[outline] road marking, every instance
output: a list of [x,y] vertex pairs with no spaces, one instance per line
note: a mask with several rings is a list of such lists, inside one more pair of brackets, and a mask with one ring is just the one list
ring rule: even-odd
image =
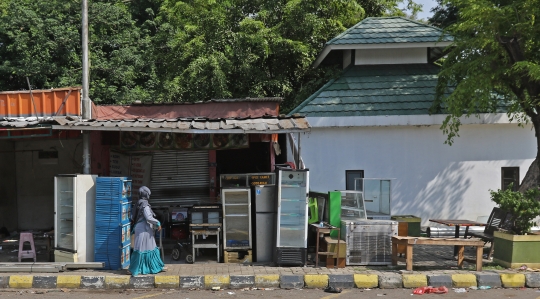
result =
[[327,299],[334,298],[349,292],[349,290],[344,290],[346,291],[343,291],[340,293],[333,294],[328,296],[322,297],[319,299]]

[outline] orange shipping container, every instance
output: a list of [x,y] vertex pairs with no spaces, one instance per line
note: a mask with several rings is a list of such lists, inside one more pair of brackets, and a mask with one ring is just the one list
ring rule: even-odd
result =
[[40,117],[47,116],[80,116],[80,107],[81,87],[64,88],[45,90],[33,90],[31,95],[30,91],[12,91],[0,92],[0,117],[32,117],[36,115]]

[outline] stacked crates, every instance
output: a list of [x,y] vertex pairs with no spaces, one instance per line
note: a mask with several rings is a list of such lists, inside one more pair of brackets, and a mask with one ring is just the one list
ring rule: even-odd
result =
[[105,265],[104,269],[113,270],[119,270],[128,268],[130,263],[130,238],[131,186],[131,180],[126,177],[98,177],[96,183],[95,245],[94,256],[96,262],[103,262]]

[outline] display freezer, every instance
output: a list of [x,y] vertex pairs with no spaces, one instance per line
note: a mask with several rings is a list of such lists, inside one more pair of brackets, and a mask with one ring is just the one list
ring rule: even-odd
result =
[[346,241],[346,265],[391,265],[392,243],[392,237],[398,235],[398,222],[389,220],[369,220],[343,217],[341,223],[341,239]]
[[277,168],[277,193],[277,222],[276,226],[277,230],[275,260],[278,265],[305,265],[307,252],[308,203],[309,183],[309,171],[306,169],[300,170],[284,168]]
[[54,221],[55,229],[54,246],[55,262],[94,262],[95,194],[95,189],[96,175],[68,174],[55,176],[54,181]]

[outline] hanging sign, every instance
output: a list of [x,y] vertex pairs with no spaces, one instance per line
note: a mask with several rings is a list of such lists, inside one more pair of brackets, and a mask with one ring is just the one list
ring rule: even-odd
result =
[[133,195],[133,199],[137,199],[138,195],[138,189],[143,186],[150,186],[150,180],[152,160],[152,155],[128,155],[112,151],[111,150],[110,161],[110,176],[115,177],[131,177],[132,181],[132,190],[134,190]]

